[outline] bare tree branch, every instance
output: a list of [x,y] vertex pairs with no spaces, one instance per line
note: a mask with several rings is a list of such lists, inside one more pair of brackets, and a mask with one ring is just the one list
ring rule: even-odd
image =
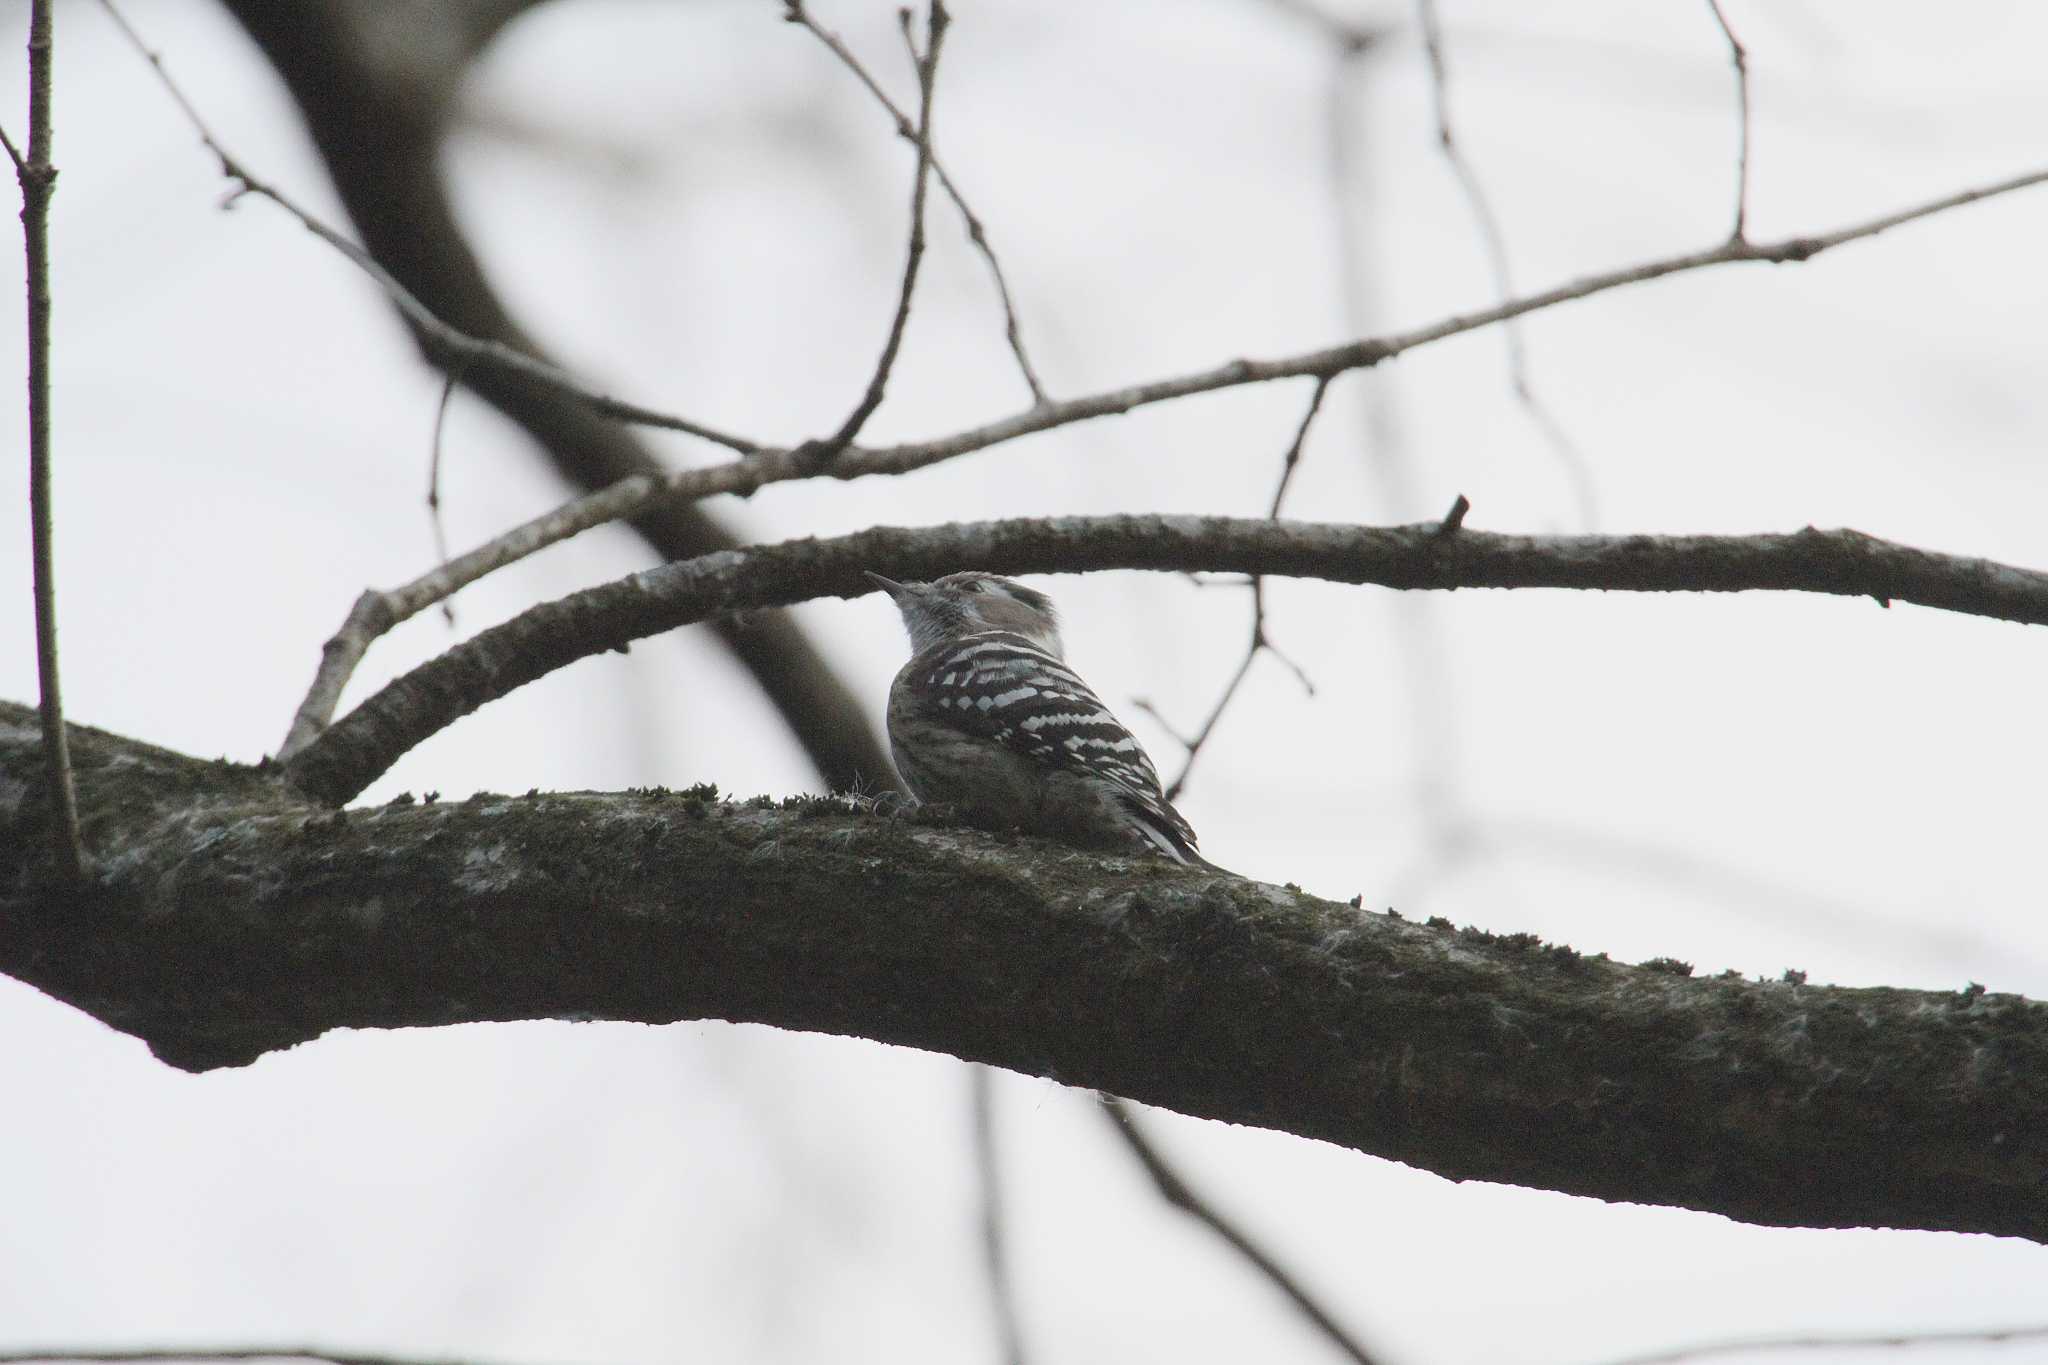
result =
[[28,420],[33,598],[44,762],[43,782],[54,818],[47,847],[63,874],[74,881],[82,875],[85,861],[67,733],[63,719],[55,594],[50,363],[49,206],[58,173],[51,160],[52,55],[53,51],[51,0],[32,0],[29,23],[29,133],[25,157],[9,143],[21,192],[27,299]]
[[[1825,250],[1917,219],[2048,180],[2047,170],[1962,192],[1827,234],[1760,244],[1732,240],[1716,248],[1605,273],[1418,329],[1271,361],[1240,360],[1211,370],[1057,403],[1039,403],[1024,413],[934,441],[874,449],[848,448],[823,471],[842,479],[880,473],[902,473],[1049,428],[1203,392],[1292,376],[1324,377],[1379,363],[1403,351],[1595,293],[1707,266],[1745,261],[1801,262]],[[565,536],[619,517],[651,515],[657,505],[718,492],[749,492],[768,483],[820,473],[803,449],[774,451],[748,441],[699,431],[747,455],[733,464],[669,475],[641,469],[391,594],[366,592],[325,651],[314,685],[299,710],[282,752],[294,756],[324,727],[349,676],[371,641],[398,621],[493,569]],[[871,779],[888,770],[870,736],[863,759],[828,769],[837,786],[857,772]],[[463,351],[463,360],[486,368],[499,362],[496,341]],[[782,667],[761,675],[767,683],[816,677],[817,669]],[[841,710],[784,701],[783,711],[799,724],[805,716]],[[229,174],[246,181],[248,175],[201,130]],[[400,303],[401,309],[431,339],[435,326]],[[244,22],[273,21],[263,8],[245,5]],[[600,403],[598,409],[631,421],[641,417]],[[823,735],[807,740],[818,754]],[[343,239],[335,245],[362,254]]]
[[1003,1365],[1025,1365],[1027,1360],[1010,1264],[1008,1226],[996,1137],[993,1069],[972,1063],[968,1066],[972,1147],[980,1188],[979,1225],[983,1262]]
[[1992,1345],[2048,1337],[2048,1325],[2030,1324],[2016,1327],[1897,1333],[1817,1333],[1796,1336],[1760,1337],[1699,1344],[1616,1359],[1606,1365],[1676,1365],[1734,1355],[1773,1353],[1800,1350],[1839,1350],[1969,1344]]
[[0,1365],[30,1365],[35,1362],[155,1362],[299,1361],[322,1365],[465,1365],[449,1358],[422,1358],[338,1351],[306,1346],[238,1346],[234,1347],[158,1348],[58,1348],[0,1351]]
[[1751,109],[1747,52],[1730,27],[1719,0],[1707,0],[1711,12],[1729,47],[1736,75],[1739,118],[1739,141],[1737,175],[1737,198],[1731,239],[1738,242],[1745,238],[1748,195],[1751,136]]
[[1106,1094],[1101,1097],[1104,1115],[1146,1172],[1161,1199],[1209,1228],[1288,1299],[1295,1310],[1356,1365],[1374,1365],[1378,1358],[1366,1349],[1257,1241],[1194,1189],[1145,1135],[1129,1103]]
[[1270,7],[1295,20],[1311,26],[1332,42],[1347,56],[1362,55],[1387,37],[1384,29],[1344,19],[1327,11],[1312,0],[1265,0]]
[[[1181,769],[1164,791],[1170,802],[1181,796],[1199,756],[1261,651],[1270,651],[1288,667],[1312,697],[1316,688],[1304,669],[1273,644],[1266,630],[1265,577],[1255,574],[1247,580],[1252,596],[1252,616],[1248,644],[1244,655],[1204,721],[1192,737],[1183,736],[1149,699],[1135,699],[1133,703],[1154,717],[1186,751]],[[1268,518],[1276,521],[1298,466],[1306,438],[1322,406],[1333,377],[1326,376],[1317,380],[1308,405],[1283,458],[1281,472],[1270,504]]]
[[[1514,288],[1505,237],[1497,214],[1475,170],[1455,137],[1449,114],[1448,73],[1443,36],[1435,0],[1416,0],[1429,76],[1434,118],[1441,151],[1469,206],[1500,300],[1513,298]],[[1566,476],[1578,507],[1580,529],[1590,531],[1598,526],[1598,505],[1586,456],[1531,386],[1525,336],[1517,320],[1502,324],[1511,389],[1544,438]]]
[[236,184],[238,194],[249,194],[272,202],[370,278],[416,331],[434,363],[453,375],[471,366],[494,367],[572,397],[600,415],[632,424],[678,431],[747,455],[759,448],[754,442],[691,420],[617,399],[588,387],[562,369],[503,341],[471,334],[446,322],[363,248],[252,171],[225,148],[172,77],[158,52],[148,46],[111,0],[99,0],[132,47],[150,64],[158,79],[216,161],[223,176]]
[[17,780],[42,761],[34,712],[0,703],[0,792],[0,970],[142,1039],[171,1064],[194,1069],[239,1064],[338,1027],[411,1027],[500,1019],[723,1019],[842,1034],[936,1051],[1203,1116],[1317,1137],[1447,1175],[1706,1210],[1768,1225],[1921,1227],[2048,1239],[2048,1207],[2037,1197],[2048,1154],[2048,1006],[1975,988],[1936,992],[1690,977],[1669,961],[1632,968],[1534,939],[1414,923],[1219,874],[867,813],[824,797],[726,806],[686,792],[493,796],[335,813],[295,800],[269,771],[195,760],[74,725],[84,815],[106,850],[83,887],[23,861],[49,817]]
[[1276,483],[1267,514],[1270,519],[1278,519],[1286,496],[1299,466],[1307,436],[1321,410],[1333,376],[1324,376],[1317,379],[1307,406],[1290,443],[1282,458],[1281,473]]
[[1617,289],[1705,268],[1749,262],[1801,263],[1826,251],[1937,214],[2048,182],[2048,167],[1965,190],[1826,233],[1785,238],[1774,242],[1733,242],[1595,274],[1471,313],[1454,315],[1421,327],[1270,360],[1240,359],[1199,372],[1060,401],[931,441],[861,449],[865,459],[836,477],[870,473],[900,473],[1053,428],[1189,396],[1293,377],[1321,377],[1374,366],[1411,350],[1515,318]]
[[[917,155],[911,204],[908,246],[898,300],[881,356],[863,396],[836,432],[824,441],[805,448],[804,459],[822,467],[849,446],[881,403],[908,323],[916,282],[925,247],[925,206],[932,162],[931,125],[937,66],[950,17],[941,0],[930,0],[925,50],[920,54],[909,34],[909,10],[900,11],[905,41],[910,50],[920,90],[919,118],[914,140]],[[785,0],[792,22],[807,22],[801,0]]]
[[1000,573],[1073,573],[1113,568],[1270,574],[1408,589],[1551,587],[1640,592],[1794,591],[1893,600],[2030,624],[2048,624],[2048,573],[1916,549],[1845,530],[1745,536],[1520,536],[1463,529],[1447,535],[1439,523],[1383,528],[1214,517],[1115,516],[1032,519],[869,530],[841,537],[799,540],[673,562],[528,609],[391,682],[282,766],[286,777],[314,799],[338,805],[354,797],[411,747],[477,708],[569,663],[666,630],[732,613],[829,596],[859,597],[875,590],[862,571],[872,567],[901,578],[932,578],[968,565]]
[[1133,704],[1154,717],[1185,752],[1181,769],[1164,790],[1169,801],[1177,800],[1184,791],[1197,760],[1260,654],[1270,652],[1290,670],[1308,695],[1313,696],[1317,689],[1306,671],[1273,642],[1267,631],[1266,578],[1255,573],[1249,580],[1252,598],[1252,612],[1249,638],[1245,652],[1199,728],[1191,737],[1180,734],[1150,699],[1135,699]]
[[1035,405],[1048,401],[1024,346],[1013,298],[1003,270],[984,226],[932,148],[929,136],[924,137],[839,36],[816,21],[801,0],[785,0],[786,20],[808,29],[856,77],[891,118],[900,137],[919,144],[941,186],[961,216],[969,239],[987,263],[1005,315],[1005,338]]
[[324,650],[321,666],[280,750],[280,758],[291,758],[327,726],[349,677],[373,641],[409,617],[494,571],[584,530],[643,513],[651,507],[727,494],[747,496],[770,484],[825,475],[842,480],[907,473],[1052,428],[1205,392],[1292,377],[1327,379],[1348,370],[1369,367],[1412,349],[1512,318],[1623,286],[1714,265],[1746,261],[1794,262],[1910,221],[2048,180],[2046,170],[1958,194],[1820,236],[1789,238],[1769,245],[1741,242],[1593,276],[1478,313],[1454,316],[1431,326],[1272,361],[1241,360],[1196,374],[1033,407],[1022,414],[934,440],[880,448],[849,447],[822,470],[796,449],[758,447],[746,458],[706,468],[634,474],[542,515],[396,590],[366,590]]
[[[532,356],[544,354],[506,308],[458,223],[443,175],[442,135],[466,63],[519,3],[513,0],[486,8],[430,6],[375,7],[374,35],[370,10],[349,0],[305,0],[285,8],[266,0],[223,0],[283,77],[372,258],[449,327]],[[749,673],[831,788],[870,790],[893,783],[894,773],[869,713],[798,625],[783,613],[767,612],[716,627],[717,639]],[[638,476],[660,476],[664,466],[630,431],[579,398],[496,364],[464,359],[461,382],[524,430],[560,477],[588,491]],[[630,517],[632,527],[659,559],[685,559],[737,545],[739,537],[706,512],[685,503],[641,506]],[[425,358],[445,369],[455,363],[438,348],[434,333],[401,311]]]
[[[449,562],[449,550],[440,492],[446,421],[459,380],[451,371],[444,381],[436,407],[431,436],[428,483],[426,499],[437,563],[444,570]],[[455,624],[453,609],[445,599],[441,603],[442,613],[450,627]]]

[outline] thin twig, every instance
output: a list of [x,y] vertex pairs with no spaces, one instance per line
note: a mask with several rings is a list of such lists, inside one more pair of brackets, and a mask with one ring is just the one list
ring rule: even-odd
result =
[[1161,1198],[1208,1227],[1288,1298],[1297,1310],[1355,1365],[1372,1365],[1378,1359],[1326,1311],[1313,1296],[1245,1231],[1191,1187],[1185,1179],[1143,1133],[1128,1103],[1105,1093],[1101,1097],[1104,1115],[1152,1180]]
[[[1003,270],[982,220],[973,210],[926,138],[923,154],[929,158],[933,173],[961,216],[968,237],[987,264],[1004,313],[1006,340],[1035,406],[1047,403],[1047,397],[1026,351],[1012,295]],[[839,36],[816,21],[801,0],[784,0],[787,20],[809,30],[855,76],[892,120],[898,136],[910,141],[919,141],[916,127]]]
[[17,177],[27,172],[28,164],[20,150],[6,132],[4,126],[0,126],[0,147],[4,147],[16,170]]
[[1711,12],[1729,46],[1736,75],[1739,115],[1738,191],[1731,239],[1739,242],[1745,239],[1751,141],[1751,108],[1747,51],[1732,30],[1718,0],[1707,0]]
[[[1416,0],[1427,66],[1439,146],[1467,202],[1500,300],[1513,298],[1514,289],[1505,236],[1498,216],[1475,170],[1456,139],[1449,116],[1448,73],[1443,36],[1435,0]],[[1598,509],[1587,459],[1556,417],[1537,396],[1531,383],[1524,335],[1518,323],[1510,319],[1502,328],[1511,388],[1564,471],[1577,503],[1581,529],[1591,531],[1597,527]]]
[[[917,154],[906,259],[898,299],[882,353],[862,398],[834,434],[806,451],[806,459],[823,467],[851,444],[880,405],[906,330],[925,245],[924,218],[931,164],[931,125],[937,65],[950,18],[942,0],[930,0],[924,52],[919,53],[909,31],[909,10],[901,11],[904,39],[911,53],[920,91],[919,116],[915,138]],[[802,14],[801,5],[789,0],[793,17]]]
[[[1172,726],[1151,700],[1135,699],[1133,704],[1152,716],[1186,750],[1181,769],[1164,791],[1169,801],[1177,799],[1185,788],[1203,746],[1207,743],[1260,653],[1269,651],[1290,669],[1310,696],[1315,694],[1314,684],[1304,669],[1271,641],[1266,629],[1265,578],[1255,574],[1247,580],[1252,591],[1252,616],[1246,652],[1194,737],[1185,737]],[[1282,468],[1269,508],[1268,518],[1277,520],[1283,502],[1300,461],[1305,440],[1322,407],[1332,376],[1319,377],[1306,410],[1283,457]]]
[[[2048,182],[2047,168],[1952,194],[1827,234],[1793,237],[1772,243],[1735,242],[1580,278],[1536,294],[1506,300],[1492,308],[1453,316],[1427,326],[1267,361],[1237,360],[1200,372],[1066,400],[1039,402],[1021,413],[935,440],[884,447],[851,447],[824,472],[839,479],[906,472],[1043,431],[1189,396],[1289,377],[1329,375],[1374,366],[1405,351],[1606,291],[1707,267],[1744,262],[1792,263],[1923,218]],[[628,423],[682,431],[753,457],[782,457],[783,474],[755,477],[741,464],[687,472],[714,475],[706,489],[677,496],[705,496],[713,492],[750,492],[768,483],[818,475],[788,452],[589,390],[563,372],[496,342],[473,338],[439,321],[356,246],[306,214],[225,154],[161,66],[106,0],[101,0],[151,63],[228,175],[246,191],[269,197],[374,278],[450,358],[506,368],[574,397],[600,414]],[[665,483],[633,481],[641,493],[618,498],[607,521],[630,515],[648,502],[670,496]],[[934,171],[945,185],[944,170],[934,161]],[[578,522],[578,531],[603,522]]]
[[993,1068],[970,1062],[970,1101],[973,1151],[980,1184],[980,1229],[984,1267],[1003,1362],[1007,1365],[1024,1365],[1026,1358],[1009,1263],[1007,1225],[995,1131]]
[[1333,376],[1323,376],[1318,378],[1310,399],[1290,444],[1283,457],[1281,473],[1270,501],[1268,517],[1274,519],[1279,517],[1282,505],[1298,467],[1306,438],[1322,407]]
[[1308,695],[1315,695],[1315,685],[1304,668],[1275,645],[1266,630],[1265,575],[1254,575],[1251,580],[1253,602],[1249,641],[1244,655],[1200,727],[1192,737],[1183,737],[1169,725],[1153,703],[1145,699],[1135,699],[1133,704],[1153,716],[1186,751],[1181,769],[1165,790],[1168,801],[1176,800],[1184,790],[1199,755],[1230,705],[1254,662],[1262,652],[1269,652],[1292,672]]
[[1379,364],[1410,350],[1578,299],[1688,271],[1738,262],[1799,263],[1832,248],[1967,204],[2048,182],[2046,169],[1951,195],[1823,235],[1787,238],[1773,243],[1734,242],[1588,277],[1470,314],[1455,315],[1424,327],[1268,361],[1240,360],[1196,373],[1036,406],[1016,415],[934,440],[877,448],[849,447],[821,471],[797,449],[754,447],[744,459],[660,475],[634,475],[552,510],[396,590],[366,590],[323,652],[323,660],[278,756],[288,758],[314,739],[330,722],[341,691],[371,643],[395,625],[496,570],[585,530],[633,515],[656,502],[695,500],[721,494],[747,496],[770,484],[826,476],[844,480],[907,473],[1054,428],[1189,396],[1286,378],[1323,378]]
[[61,699],[54,575],[50,362],[49,205],[58,173],[51,160],[52,34],[51,0],[33,0],[29,23],[29,133],[25,158],[11,146],[24,205],[21,212],[26,260],[30,497],[34,608],[43,749],[53,824],[52,851],[62,874],[71,882],[82,878],[85,863],[75,787]]
[[[445,378],[436,408],[431,437],[429,475],[426,499],[438,566],[445,570],[449,562],[449,551],[440,495],[440,485],[446,420],[458,382],[456,374],[451,371]],[[456,624],[453,608],[444,598],[440,605],[446,623],[452,627]]]
[[1336,44],[1346,55],[1361,55],[1387,37],[1384,29],[1342,19],[1308,0],[1266,0],[1272,7],[1293,18],[1310,25]]
[[300,206],[280,190],[259,178],[224,148],[172,77],[157,52],[148,47],[111,0],[100,2],[135,50],[147,60],[206,148],[216,158],[223,176],[236,183],[235,197],[248,193],[271,201],[369,276],[420,334],[423,345],[442,370],[457,374],[469,365],[484,365],[506,370],[574,398],[601,415],[632,424],[682,432],[746,455],[762,448],[755,442],[682,417],[633,404],[590,389],[561,369],[496,340],[472,336],[444,322],[360,246]]
[[1738,1339],[1700,1344],[1616,1359],[1607,1365],[1673,1365],[1725,1356],[1798,1350],[1824,1350],[1919,1347],[1928,1345],[1973,1344],[1989,1345],[2048,1338],[2048,1323],[1999,1328],[1942,1330],[1919,1332],[1815,1334],[1793,1336]]

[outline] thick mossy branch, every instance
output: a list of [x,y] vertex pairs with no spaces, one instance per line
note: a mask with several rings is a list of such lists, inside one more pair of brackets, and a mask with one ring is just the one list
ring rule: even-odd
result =
[[1711,1211],[1762,1224],[1960,1229],[2048,1239],[2048,1007],[1974,988],[1953,994],[1692,978],[1668,965],[1634,968],[1535,942],[1409,922],[1226,876],[863,814],[831,801],[723,805],[701,791],[499,797],[332,812],[303,803],[268,773],[183,757],[74,727],[80,797],[97,863],[84,893],[68,889],[42,862],[39,734],[32,711],[0,703],[0,969],[76,1005],[191,1070],[238,1064],[339,1027],[383,1028],[531,1018],[751,1021],[931,1049],[1214,1118],[1321,1138],[1448,1175]]

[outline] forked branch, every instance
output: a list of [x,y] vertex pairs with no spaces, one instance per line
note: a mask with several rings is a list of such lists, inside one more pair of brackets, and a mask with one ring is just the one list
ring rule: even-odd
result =
[[1325,378],[1374,365],[1419,347],[1613,289],[1713,266],[1754,261],[1791,264],[1922,218],[2047,182],[2048,168],[1963,191],[1828,233],[1764,243],[1731,240],[1714,248],[1599,274],[1476,312],[1452,316],[1429,326],[1269,361],[1239,360],[1197,373],[1037,406],[1010,417],[929,441],[874,448],[851,446],[821,470],[801,448],[748,447],[747,457],[719,465],[655,475],[637,474],[545,513],[397,589],[366,591],[326,648],[313,685],[298,711],[279,756],[288,758],[310,743],[330,721],[342,690],[371,643],[392,627],[492,572],[588,529],[637,514],[653,504],[730,494],[748,496],[767,485],[823,475],[842,480],[907,473],[1053,428],[1206,392],[1294,377]]

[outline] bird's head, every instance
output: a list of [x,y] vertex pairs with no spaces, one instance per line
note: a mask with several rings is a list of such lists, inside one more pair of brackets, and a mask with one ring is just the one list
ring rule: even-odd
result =
[[1049,598],[1041,592],[997,575],[979,571],[956,572],[929,582],[899,582],[871,572],[866,575],[894,599],[910,636],[914,654],[939,641],[985,631],[1003,631],[1023,636],[1058,659],[1063,656],[1056,613]]

